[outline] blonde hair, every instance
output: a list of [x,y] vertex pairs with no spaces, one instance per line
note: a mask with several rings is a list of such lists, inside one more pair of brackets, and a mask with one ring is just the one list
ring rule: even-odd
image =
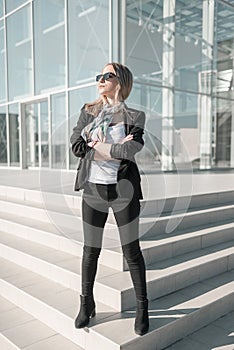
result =
[[[111,63],[107,63],[104,67],[104,68],[109,65],[113,65],[112,66],[118,79],[119,84],[118,85],[118,99],[119,101],[123,101],[127,99],[130,94],[132,88],[133,82],[133,77],[132,73],[127,66],[125,66],[119,63],[113,62]],[[85,105],[85,109],[87,112],[96,116],[102,109],[104,104],[104,100],[102,96],[96,100],[92,102]]]

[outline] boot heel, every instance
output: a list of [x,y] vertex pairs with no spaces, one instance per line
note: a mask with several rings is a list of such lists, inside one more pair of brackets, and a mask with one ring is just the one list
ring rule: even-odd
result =
[[90,317],[91,318],[95,317],[96,316],[96,312],[95,309],[94,309],[91,314]]
[[75,320],[75,327],[78,328],[83,328],[89,325],[90,318],[94,317],[96,313],[95,308],[95,303],[92,295],[90,296],[85,296],[81,295],[80,298],[80,310]]
[[143,301],[138,300],[137,303],[137,307],[135,323],[135,333],[142,336],[143,335],[148,332],[149,326],[148,306],[148,301],[147,299]]

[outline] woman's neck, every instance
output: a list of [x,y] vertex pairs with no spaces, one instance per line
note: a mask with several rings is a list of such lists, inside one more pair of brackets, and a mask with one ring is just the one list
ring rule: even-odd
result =
[[116,98],[111,98],[107,97],[106,99],[108,104],[111,106],[114,106],[120,103],[120,101],[115,99]]

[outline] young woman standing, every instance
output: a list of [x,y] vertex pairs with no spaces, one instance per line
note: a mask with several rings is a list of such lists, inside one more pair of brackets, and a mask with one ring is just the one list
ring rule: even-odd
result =
[[84,241],[82,263],[82,289],[80,309],[75,321],[75,328],[81,328],[87,326],[90,318],[95,315],[95,303],[93,293],[93,289],[97,268],[97,264],[102,245],[103,231],[108,215],[108,209],[112,208],[119,231],[122,250],[128,264],[136,295],[137,307],[135,323],[135,332],[140,335],[146,334],[149,327],[147,290],[146,285],[145,263],[139,244],[139,228],[140,200],[142,196],[139,171],[135,161],[135,154],[141,150],[144,144],[143,138],[145,119],[144,112],[129,108],[124,102],[130,94],[132,88],[133,78],[131,71],[127,67],[117,63],[107,63],[103,69],[102,73],[96,77],[100,98],[92,103],[85,104],[81,111],[77,124],[74,128],[71,140],[73,154],[80,158],[75,185],[75,190],[83,189],[82,208],[82,214]]

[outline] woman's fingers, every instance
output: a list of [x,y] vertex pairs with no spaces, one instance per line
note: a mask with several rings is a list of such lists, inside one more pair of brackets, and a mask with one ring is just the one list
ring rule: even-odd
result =
[[88,146],[92,148],[96,145],[98,141],[89,141],[91,142],[87,143]]
[[124,143],[133,139],[133,135],[131,134],[128,135],[123,139],[121,143],[123,144]]

